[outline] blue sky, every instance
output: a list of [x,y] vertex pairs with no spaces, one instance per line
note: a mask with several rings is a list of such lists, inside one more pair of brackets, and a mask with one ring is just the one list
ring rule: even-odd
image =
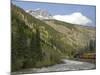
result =
[[25,2],[21,1],[15,1],[13,0],[12,3],[15,4],[20,7],[26,10],[29,9],[35,9],[39,8],[47,10],[49,10],[47,11],[53,15],[67,15],[71,14],[75,12],[79,12],[83,15],[90,19],[92,22],[91,26],[92,25],[95,26],[96,24],[95,18],[97,17],[95,15],[96,11],[95,13],[96,7],[95,6],[85,5],[80,5],[66,4],[59,4],[49,3],[45,3],[41,2],[43,3],[36,2],[32,2],[24,1]]

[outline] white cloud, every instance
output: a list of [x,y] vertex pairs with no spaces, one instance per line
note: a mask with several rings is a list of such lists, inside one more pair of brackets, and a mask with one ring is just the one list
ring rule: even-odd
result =
[[89,18],[85,16],[81,13],[80,12],[76,12],[74,13],[73,13],[69,15],[54,15],[53,17],[54,19],[62,21],[67,22],[74,24],[84,25],[88,25],[92,23],[92,22]]

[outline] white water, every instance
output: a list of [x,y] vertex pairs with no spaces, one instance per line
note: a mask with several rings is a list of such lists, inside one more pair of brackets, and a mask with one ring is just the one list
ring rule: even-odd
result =
[[45,72],[49,72],[62,71],[68,71],[81,70],[85,70],[94,69],[96,67],[95,64],[87,63],[88,62],[83,62],[71,60],[62,59],[64,60],[61,61],[65,62],[61,64],[57,64],[52,66],[40,68],[36,68],[28,69],[18,72],[13,73],[13,74],[18,73],[22,73],[20,74],[25,73],[23,74],[28,73],[26,74],[34,73]]

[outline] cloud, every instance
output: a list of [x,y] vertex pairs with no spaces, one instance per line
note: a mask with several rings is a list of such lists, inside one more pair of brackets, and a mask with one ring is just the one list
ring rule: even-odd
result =
[[92,24],[92,22],[89,18],[85,16],[81,13],[80,12],[77,12],[73,13],[69,15],[54,15],[53,17],[54,19],[66,22],[74,24],[83,25],[87,25]]

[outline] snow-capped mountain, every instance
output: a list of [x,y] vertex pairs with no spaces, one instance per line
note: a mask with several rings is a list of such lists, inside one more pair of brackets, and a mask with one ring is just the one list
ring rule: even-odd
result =
[[79,12],[75,12],[70,14],[64,15],[59,14],[57,15],[51,15],[51,13],[50,13],[46,10],[38,8],[36,9],[32,10],[34,9],[30,10],[26,10],[26,12],[30,14],[36,18],[40,19],[41,20],[49,20],[54,19],[52,20],[57,20],[69,23],[74,24],[86,26],[91,26],[92,22],[93,21],[86,16]]
[[31,10],[26,10],[26,12],[39,19],[53,19],[53,16],[46,10],[45,10],[38,8],[39,9]]

